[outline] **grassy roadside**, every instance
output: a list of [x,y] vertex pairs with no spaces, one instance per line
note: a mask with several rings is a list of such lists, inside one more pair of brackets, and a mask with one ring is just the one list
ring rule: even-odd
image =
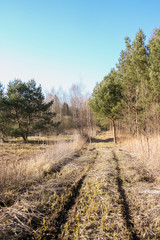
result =
[[[84,143],[84,141],[79,135],[75,135],[72,139],[68,137],[68,139],[65,135],[63,139],[61,135],[61,141],[59,141],[59,135],[55,144],[50,145],[33,143],[13,142],[1,144],[0,151],[0,185],[1,191],[7,191],[16,188],[23,188],[34,183],[34,182],[43,180],[43,177],[60,163],[63,164],[63,160],[72,156],[76,151],[80,150]],[[69,139],[72,141],[65,141]]]
[[[63,208],[63,204],[68,202],[68,200],[73,193],[74,192],[74,188],[79,180],[79,178],[88,168],[88,161],[91,158],[87,158],[88,160],[80,161],[79,156],[81,155],[81,151],[82,145],[80,141],[75,144],[77,145],[67,143],[64,150],[64,145],[59,145],[54,152],[57,162],[51,165],[52,168],[47,172],[45,174],[42,181],[35,184],[28,187],[20,188],[18,192],[15,192],[7,190],[6,197],[10,200],[8,205],[6,205],[4,192],[1,196],[0,223],[0,239],[40,239],[44,235],[48,235],[47,231],[48,231],[50,224],[52,224],[52,229],[54,224],[52,220],[52,216],[57,217]],[[45,155],[44,161],[47,160]],[[12,197],[14,193],[14,200]],[[51,155],[49,155],[50,160]],[[85,149],[82,151],[86,151]]]
[[138,229],[140,239],[160,239],[160,183],[157,177],[157,174],[154,174],[154,172],[147,168],[146,164],[142,161],[131,155],[127,152],[123,151],[118,151],[117,149],[116,154],[118,156],[119,164],[121,168],[121,175],[123,182],[123,186],[125,190],[133,219],[135,228]]

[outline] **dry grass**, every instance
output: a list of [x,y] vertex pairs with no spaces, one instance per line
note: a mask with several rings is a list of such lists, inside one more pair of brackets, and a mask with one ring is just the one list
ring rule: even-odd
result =
[[54,165],[63,160],[62,159],[71,157],[75,151],[77,151],[81,148],[84,143],[84,141],[79,135],[75,135],[72,141],[68,142],[62,141],[58,143],[58,142],[53,145],[45,145],[19,144],[12,144],[2,145],[1,154],[2,157],[0,161],[0,185],[1,189],[10,188],[21,185],[29,184],[40,179],[43,175],[52,169]]
[[[44,239],[61,239],[65,240],[74,239],[97,239],[133,240],[160,239],[159,196],[157,193],[159,186],[155,178],[148,172],[145,164],[136,157],[121,149],[118,144],[116,147],[111,140],[112,134],[103,132],[94,138],[91,144],[85,145],[77,154],[76,150],[80,149],[84,142],[78,137],[71,143],[62,143],[55,146],[50,146],[41,154],[36,155],[36,161],[38,165],[28,165],[28,172],[31,176],[37,174],[37,177],[44,180],[25,189],[21,189],[13,203],[5,207],[0,207],[0,239],[16,239],[35,239],[39,240]],[[10,192],[10,200],[11,200],[13,192]],[[39,168],[39,174],[35,171]],[[40,177],[46,173],[44,178]],[[149,191],[145,192],[146,188]]]
[[[87,169],[90,158],[80,159],[81,152],[79,150],[85,142],[79,136],[75,136],[74,141],[69,143],[60,143],[50,147],[42,156],[37,157],[38,164],[35,168],[32,164],[32,170],[30,166],[29,172],[34,174],[37,167],[40,167],[42,175],[47,169],[49,172],[51,167],[53,171],[55,166],[62,166],[58,171],[48,174],[41,182],[24,189],[19,189],[17,195],[12,191],[7,191],[6,195],[0,195],[0,205],[7,200],[11,202],[3,207],[0,206],[0,239],[43,239],[43,234],[46,235],[51,223],[52,231],[54,230],[54,224],[55,220],[61,211],[63,211],[64,205],[67,204],[68,198],[74,194],[74,186],[78,180],[84,174]],[[92,160],[92,154],[88,152],[88,153]]]
[[123,149],[128,150],[126,151],[130,152],[144,163],[148,169],[155,172],[155,175],[158,169],[159,171],[160,167],[160,136],[151,136],[147,138],[143,136],[140,137],[136,138],[134,138],[128,137],[128,139],[122,142]]
[[160,186],[159,181],[157,176],[158,176],[159,169],[155,170],[154,171],[148,168],[144,161],[141,160],[131,154],[131,155],[127,152],[121,150],[116,152],[117,157],[118,156],[120,168],[121,168],[121,173],[123,184],[128,201],[131,213],[133,223],[135,228],[139,233],[140,239],[144,240],[149,239],[160,239],[160,197]]
[[123,181],[124,187],[129,201],[130,207],[134,222],[134,226],[138,231],[141,239],[160,239],[160,208],[159,204],[160,196],[160,136],[150,136],[147,138],[143,136],[135,138],[131,138],[130,136],[122,136],[121,147],[119,153],[117,150],[117,155],[119,159]]
[[[40,142],[49,144],[51,141],[51,143],[54,141],[58,142],[56,141],[72,140],[77,133],[78,132],[74,132],[74,134],[73,132],[71,136],[70,134],[68,135],[64,135],[62,134],[58,135],[42,136],[29,136],[28,138],[28,142],[38,142],[36,143]],[[23,141],[22,137],[12,138],[14,137],[9,137],[8,136],[7,141],[14,143],[23,143]]]

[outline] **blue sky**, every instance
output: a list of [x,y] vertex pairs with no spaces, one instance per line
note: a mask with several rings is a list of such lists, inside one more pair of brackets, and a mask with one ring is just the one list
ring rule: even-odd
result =
[[0,80],[5,86],[11,80],[17,78],[26,81],[34,78],[38,84],[42,85],[43,91],[48,90],[49,92],[53,86],[57,90],[61,85],[64,90],[68,90],[73,83],[81,83],[84,87],[84,92],[90,91],[91,92],[97,82],[100,82],[103,78],[117,62],[120,55],[120,51],[125,48],[124,39],[127,35],[133,40],[140,27],[142,28],[148,40],[152,33],[155,27],[160,27],[160,0],[76,0],[0,0]]

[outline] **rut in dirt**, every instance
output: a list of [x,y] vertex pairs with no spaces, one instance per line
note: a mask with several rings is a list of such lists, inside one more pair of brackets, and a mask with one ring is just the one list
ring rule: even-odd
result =
[[70,190],[72,194],[69,197],[63,208],[59,213],[57,217],[54,219],[54,223],[53,224],[56,230],[54,231],[46,231],[44,236],[40,239],[46,240],[57,239],[62,239],[59,237],[61,234],[61,229],[63,225],[67,222],[68,217],[68,213],[71,208],[75,205],[76,200],[80,193],[81,188],[85,178],[86,178],[86,175],[83,175],[77,182]]
[[60,212],[58,218],[56,220],[56,230],[57,230],[55,234],[55,239],[58,239],[59,234],[61,234],[61,226],[65,224],[67,221],[68,214],[69,210],[73,207],[76,201],[76,200],[80,193],[80,190],[84,181],[84,180],[86,177],[86,175],[83,175],[81,178],[76,184],[73,188],[72,193],[64,207],[64,210]]
[[78,153],[76,153],[72,156],[74,157],[66,158],[62,161],[57,163],[51,168],[49,172],[44,172],[44,176],[48,176],[46,175],[54,173],[59,173],[63,167],[70,163],[74,161],[74,158],[79,158],[80,156],[80,154]]
[[118,191],[120,195],[120,200],[122,207],[122,214],[127,227],[128,231],[131,235],[131,240],[140,240],[140,239],[137,234],[137,232],[134,226],[130,211],[129,205],[127,201],[127,198],[126,193],[123,187],[123,181],[121,177],[121,172],[120,170],[118,158],[117,158],[115,153],[113,152],[114,157],[112,158],[114,159],[116,163],[116,167],[117,175],[116,180],[118,188]]
[[[58,215],[54,220],[52,224],[53,224],[55,230],[46,231],[44,236],[40,239],[46,240],[50,240],[53,239],[57,240],[58,239],[62,239],[61,236],[61,232],[62,228],[67,221],[69,216],[68,217],[69,212],[73,207],[76,203],[77,199],[80,194],[80,191],[82,187],[84,181],[87,176],[87,174],[93,166],[98,155],[98,153],[96,150],[95,155],[89,165],[89,167],[86,174],[82,175],[81,177],[74,185],[71,189],[70,188],[71,193],[69,197],[65,203],[62,210],[58,213]],[[88,151],[93,151],[96,149],[91,149]]]

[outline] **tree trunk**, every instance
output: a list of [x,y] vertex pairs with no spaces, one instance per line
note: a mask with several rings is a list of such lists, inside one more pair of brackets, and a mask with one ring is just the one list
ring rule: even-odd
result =
[[136,110],[136,134],[137,138],[139,134],[138,123],[138,112]]
[[22,134],[22,137],[25,143],[26,142],[27,143],[28,142],[27,135],[26,134]]
[[8,142],[5,138],[5,136],[1,136],[3,137],[1,138],[3,143],[7,143]]
[[117,139],[116,130],[115,120],[112,120],[113,128],[113,133],[114,143],[116,144],[117,143]]

